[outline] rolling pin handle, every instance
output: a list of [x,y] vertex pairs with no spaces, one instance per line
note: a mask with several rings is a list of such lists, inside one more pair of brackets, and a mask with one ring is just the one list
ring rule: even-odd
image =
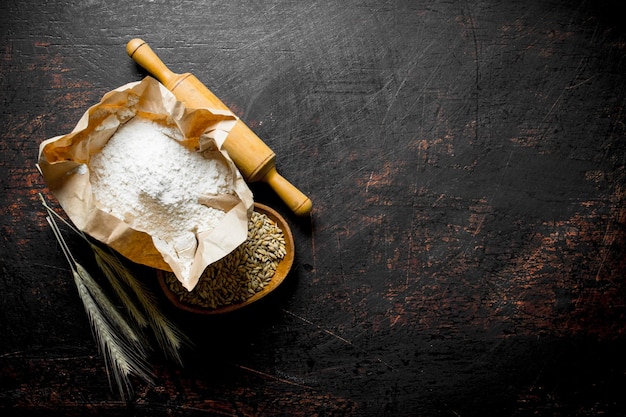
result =
[[146,42],[138,38],[128,41],[126,48],[127,54],[136,62],[159,80],[163,84],[168,86],[173,80],[181,76],[173,72],[166,66]]
[[312,207],[312,201],[298,189],[276,171],[275,167],[272,167],[265,175],[262,180],[268,183],[293,212],[295,214],[299,216],[306,216],[310,214]]

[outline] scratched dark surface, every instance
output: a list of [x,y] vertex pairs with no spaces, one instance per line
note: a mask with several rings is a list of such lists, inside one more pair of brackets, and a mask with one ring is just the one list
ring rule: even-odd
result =
[[[565,416],[626,415],[626,88],[626,31],[614,1],[447,1],[156,1],[144,2],[56,0],[44,2],[9,0],[0,3],[0,98],[1,126],[0,414],[47,416],[105,415],[166,416]],[[47,226],[36,193],[51,197],[35,167],[38,147],[42,140],[69,132],[86,109],[108,91],[147,75],[126,56],[125,45],[132,37],[143,37],[175,72],[193,72],[262,137],[277,154],[278,170],[314,200],[311,219],[294,218],[265,185],[251,184],[256,199],[286,215],[294,233],[297,250],[295,268],[279,291],[252,308],[218,318],[196,317],[162,306],[196,343],[184,352],[185,367],[179,368],[155,354],[155,386],[136,382],[134,394],[126,404],[110,389],[102,361],[64,259]],[[140,270],[149,285],[156,283],[153,271]],[[78,240],[69,240],[76,253],[87,256]]]

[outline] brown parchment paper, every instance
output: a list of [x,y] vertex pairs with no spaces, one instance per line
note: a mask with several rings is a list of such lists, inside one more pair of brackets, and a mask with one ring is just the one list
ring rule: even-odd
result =
[[[127,84],[104,95],[100,102],[87,110],[70,134],[50,138],[40,144],[38,162],[46,184],[70,219],[78,228],[94,238],[108,245],[133,262],[159,269],[173,272],[188,290],[193,289],[205,268],[210,264],[222,258],[244,242],[247,236],[248,222],[253,210],[253,198],[250,190],[235,165],[222,147],[224,140],[238,119],[232,112],[218,109],[189,109],[176,99],[172,93],[152,77],[147,77],[141,81]],[[183,146],[203,152],[211,158],[223,158],[232,171],[234,182],[232,195],[200,197],[200,203],[224,210],[226,214],[221,222],[211,231],[196,234],[197,246],[191,249],[193,258],[190,270],[184,271],[180,262],[166,254],[158,240],[145,231],[134,229],[122,220],[106,212],[92,193],[88,170],[79,169],[89,164],[90,157],[102,149],[120,126],[137,115],[177,126],[184,135]]]

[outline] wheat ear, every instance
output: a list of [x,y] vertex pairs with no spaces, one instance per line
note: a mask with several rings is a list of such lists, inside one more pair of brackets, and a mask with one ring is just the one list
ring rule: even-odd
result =
[[[102,298],[98,302],[89,288],[96,293],[104,294],[83,266],[75,260],[64,239],[57,224],[51,216],[47,216],[47,220],[69,264],[79,295],[89,319],[94,336],[98,343],[99,349],[104,358],[107,374],[111,383],[110,375],[113,374],[115,382],[122,398],[126,400],[126,394],[132,392],[129,378],[131,374],[139,377],[148,382],[153,382],[147,364],[141,354],[134,350],[124,338],[129,336],[125,333],[121,337],[117,332],[115,326],[111,323],[112,319],[104,311],[110,312],[110,306],[103,309],[102,304],[106,297]],[[125,326],[117,322],[117,328]]]
[[170,358],[174,360],[177,364],[182,365],[182,360],[180,354],[180,349],[184,343],[191,345],[190,341],[167,317],[163,315],[157,304],[154,295],[146,288],[130,273],[125,273],[120,275],[127,285],[134,293],[139,303],[145,311],[158,343],[162,351]]
[[62,222],[75,233],[83,238],[91,246],[97,264],[107,278],[110,283],[112,288],[122,303],[136,323],[141,327],[147,326],[147,320],[128,295],[120,283],[116,276],[129,273],[116,256],[104,250],[95,244],[91,242],[83,232],[79,230],[53,210],[46,202],[41,192],[39,195],[42,204],[49,214],[53,215]]
[[123,337],[134,345],[142,352],[146,343],[141,339],[137,333],[128,323],[109,299],[102,289],[84,267],[80,264],[76,263],[75,267],[82,282],[105,316],[109,318],[110,323],[118,329]]
[[132,387],[130,383],[130,376],[134,375],[152,384],[152,377],[144,358],[116,333],[108,318],[84,284],[84,269],[78,268],[73,274],[79,295],[84,305],[101,353],[105,359],[107,374],[111,383],[110,375],[112,374],[121,397],[126,400],[126,395],[132,393]]
[[143,327],[147,324],[144,315],[140,312],[121,286],[117,278],[119,278],[132,290],[147,316],[161,350],[169,357],[182,366],[182,360],[179,352],[183,343],[190,345],[190,340],[169,320],[162,314],[153,295],[141,284],[123,264],[112,251],[108,252],[91,242],[84,233],[80,231],[56,213],[46,202],[43,196],[39,194],[42,203],[46,210],[61,220],[70,228],[88,242],[94,252],[97,264],[103,271],[117,295],[122,301],[137,324]]
[[90,246],[93,250],[96,262],[99,267],[107,278],[111,286],[126,308],[129,314],[136,323],[142,328],[148,326],[148,321],[143,312],[139,309],[131,298],[118,277],[131,273],[128,270],[115,255],[97,245],[90,242]]

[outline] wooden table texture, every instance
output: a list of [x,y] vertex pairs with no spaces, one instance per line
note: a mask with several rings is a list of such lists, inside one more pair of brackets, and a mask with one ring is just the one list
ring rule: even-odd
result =
[[[204,1],[7,0],[0,4],[0,237],[0,414],[43,416],[613,416],[626,414],[626,31],[616,1],[554,0],[492,0]],[[278,171],[313,199],[311,217],[294,217],[267,185],[250,184],[256,199],[285,215],[295,236],[296,256],[293,270],[276,293],[249,308],[220,317],[199,317],[174,309],[158,291],[154,271],[141,267],[141,279],[158,293],[162,309],[195,343],[183,351],[184,366],[179,367],[155,353],[151,358],[156,377],[153,385],[134,380],[134,394],[124,402],[111,385],[67,264],[45,220],[38,192],[56,204],[35,166],[41,141],[71,132],[81,115],[108,91],[148,75],[127,56],[124,45],[134,37],[145,39],[173,71],[194,73],[276,152]],[[80,239],[68,239],[77,256],[88,256]]]

